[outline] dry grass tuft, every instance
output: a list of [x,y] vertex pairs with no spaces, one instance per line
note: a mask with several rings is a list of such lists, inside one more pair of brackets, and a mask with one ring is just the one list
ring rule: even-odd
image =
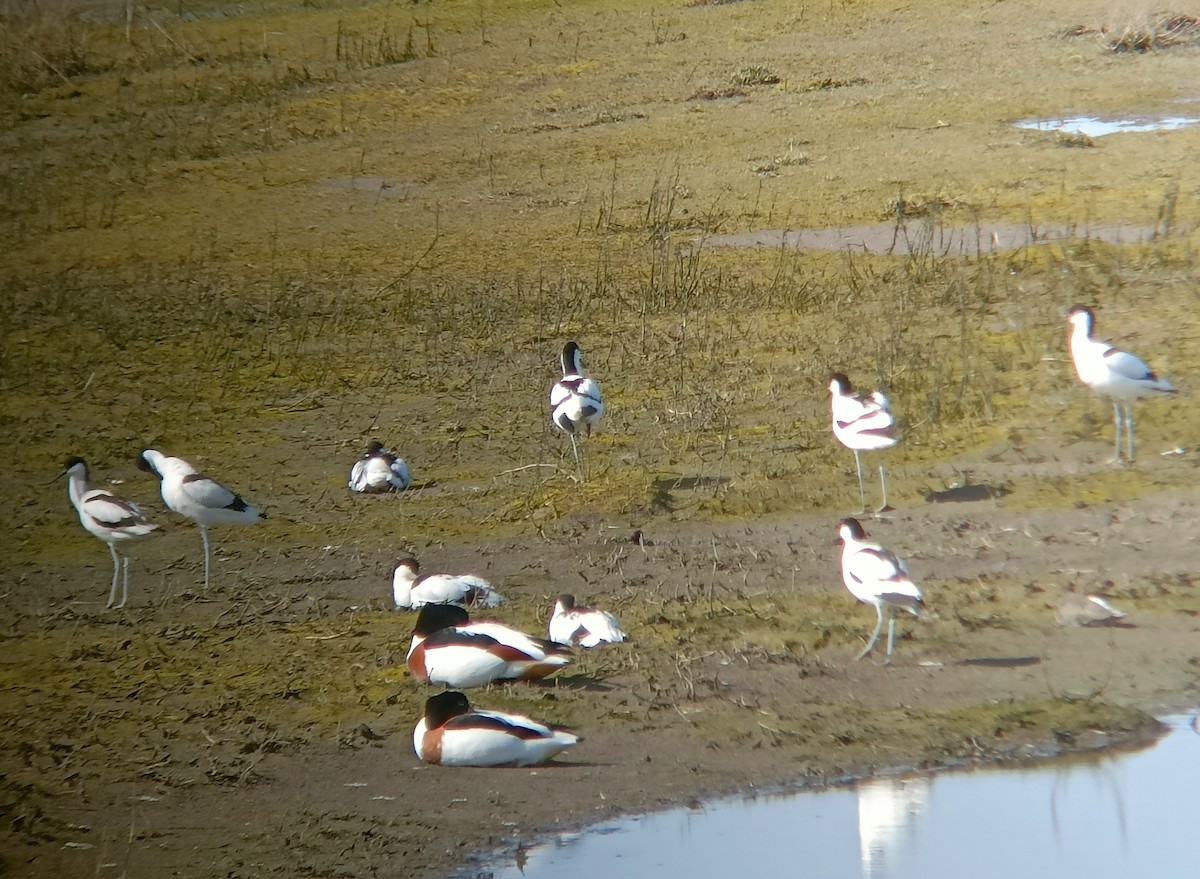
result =
[[1084,25],[1076,25],[1063,32],[1064,37],[1097,37],[1104,49],[1111,52],[1144,54],[1150,52],[1200,45],[1200,18],[1191,15],[1160,11],[1151,13],[1131,15],[1124,21],[1117,24],[1106,23],[1097,28]]

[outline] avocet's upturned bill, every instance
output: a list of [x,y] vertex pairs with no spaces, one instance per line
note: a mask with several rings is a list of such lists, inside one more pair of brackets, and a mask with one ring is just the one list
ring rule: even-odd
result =
[[147,449],[139,457],[137,463],[140,469],[158,475],[161,480],[161,492],[164,503],[173,511],[196,522],[201,532],[204,554],[205,588],[209,584],[210,550],[208,527],[215,525],[238,524],[252,524],[266,517],[257,508],[249,504],[233,491],[200,472],[183,459],[167,456],[156,450]]
[[1122,456],[1121,439],[1123,419],[1126,433],[1126,460],[1134,460],[1134,421],[1131,401],[1142,397],[1176,393],[1176,389],[1168,382],[1161,379],[1137,356],[1117,349],[1107,343],[1092,338],[1095,319],[1092,309],[1081,305],[1074,305],[1067,314],[1072,327],[1070,343],[1072,357],[1079,379],[1094,391],[1111,399],[1114,411],[1115,435],[1115,460],[1120,461]]
[[582,429],[589,437],[593,425],[604,415],[604,406],[599,385],[596,381],[584,375],[582,364],[582,352],[576,341],[569,341],[561,352],[562,378],[555,382],[550,391],[551,419],[555,426],[566,433],[570,439],[580,481],[584,480],[584,470],[582,456],[576,436]]
[[911,579],[906,566],[896,555],[878,545],[867,541],[865,532],[857,519],[845,518],[839,524],[839,539],[843,545],[841,564],[843,581],[848,590],[861,602],[874,606],[877,612],[877,624],[866,646],[855,660],[860,660],[872,651],[881,632],[885,616],[888,621],[887,664],[891,663],[894,645],[895,615],[902,610],[918,617],[924,605],[921,591]]
[[520,715],[472,708],[466,696],[458,691],[447,691],[429,698],[426,702],[424,714],[415,727],[413,737],[414,751],[423,762],[451,766],[528,766],[543,763],[582,740],[579,736],[567,729],[542,723]]
[[471,622],[465,609],[453,604],[428,604],[421,609],[414,627],[407,662],[410,673],[418,680],[460,689],[485,686],[496,681],[541,679],[570,663],[569,650],[565,647],[495,622]]
[[395,605],[399,608],[418,609],[428,604],[452,604],[485,607],[496,607],[505,601],[504,597],[495,591],[487,581],[473,575],[456,575],[444,573],[421,573],[418,561],[414,558],[406,558],[398,560],[393,573],[393,595]]
[[382,493],[406,490],[411,483],[410,469],[405,461],[394,454],[377,441],[372,441],[368,446],[363,456],[352,466],[348,486],[351,490],[362,493]]
[[592,648],[604,643],[621,643],[628,637],[621,629],[618,619],[610,612],[577,605],[573,594],[562,594],[556,601],[548,626],[549,639],[559,644]]
[[[890,448],[898,442],[896,422],[886,396],[877,390],[869,395],[854,393],[848,376],[834,372],[829,381],[832,415],[832,428],[835,439],[854,452],[860,492],[861,511],[865,513],[866,508],[860,452]],[[876,512],[886,512],[892,508],[888,505],[885,469],[881,462],[879,470],[881,481],[882,503]]]
[[[88,467],[82,458],[72,457],[67,461],[61,475],[68,476],[68,489],[70,500],[77,512],[83,527],[108,545],[114,566],[111,586],[106,608],[122,608],[128,600],[128,556],[119,556],[115,544],[139,540],[158,532],[159,526],[148,521],[137,504],[118,497],[105,489],[90,488]],[[122,557],[124,574],[121,602],[114,605]]]

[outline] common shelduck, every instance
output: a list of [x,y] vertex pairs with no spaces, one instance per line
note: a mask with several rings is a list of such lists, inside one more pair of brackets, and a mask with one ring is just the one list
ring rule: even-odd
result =
[[602,416],[605,408],[598,383],[591,378],[585,377],[582,365],[582,351],[576,341],[568,341],[561,352],[562,377],[552,385],[550,395],[551,419],[555,426],[566,433],[570,438],[580,480],[584,479],[582,456],[577,440],[577,435],[582,428],[589,437],[592,427]]
[[416,725],[413,736],[414,749],[419,758],[428,763],[452,766],[529,766],[545,762],[581,741],[579,736],[564,728],[547,725],[519,715],[472,708],[466,696],[461,692],[447,691],[427,699],[423,716]]
[[118,497],[105,489],[90,488],[88,466],[82,458],[73,457],[68,460],[60,477],[65,474],[68,478],[68,494],[83,527],[108,545],[114,565],[111,587],[106,607],[113,609],[122,557],[124,575],[121,601],[114,606],[119,609],[126,604],[128,596],[128,556],[119,557],[115,544],[139,540],[159,531],[159,526],[148,521],[137,504]]
[[603,643],[621,643],[628,637],[621,629],[618,620],[612,613],[588,607],[577,606],[573,594],[563,594],[556,600],[548,627],[550,640],[561,644],[591,648]]
[[354,491],[364,493],[384,493],[405,490],[411,485],[411,474],[406,462],[392,453],[379,442],[373,440],[368,446],[365,453],[352,467],[348,483],[349,488]]
[[417,680],[462,689],[484,686],[495,681],[541,679],[570,663],[569,651],[564,646],[531,636],[496,622],[471,622],[465,609],[453,604],[427,604],[418,614],[407,659],[409,671]]
[[166,505],[175,512],[196,522],[200,530],[204,549],[205,587],[209,584],[210,550],[208,527],[214,525],[239,524],[253,524],[266,516],[256,508],[249,504],[233,491],[200,472],[189,463],[177,457],[169,457],[156,450],[149,449],[142,452],[137,461],[138,468],[157,475],[161,480],[161,495]]
[[427,604],[454,604],[485,607],[496,607],[506,599],[494,590],[488,582],[474,575],[457,575],[442,573],[421,573],[418,561],[414,558],[403,558],[398,561],[393,572],[393,594],[395,605],[399,608],[419,609]]
[[[898,442],[895,419],[886,396],[877,389],[869,395],[854,393],[849,379],[843,373],[834,373],[829,380],[829,389],[831,394],[832,430],[836,440],[854,452],[859,485],[861,509],[866,513],[866,508],[860,452],[890,448]],[[881,463],[879,467],[881,481],[882,503],[876,512],[885,512],[891,509],[887,499],[885,466]]]
[[1122,414],[1124,418],[1126,437],[1126,459],[1132,461],[1134,457],[1134,421],[1131,401],[1146,396],[1176,393],[1176,389],[1168,382],[1161,379],[1137,356],[1117,349],[1107,343],[1092,339],[1095,318],[1092,310],[1082,305],[1074,305],[1069,312],[1069,321],[1072,325],[1070,344],[1072,357],[1079,379],[1094,391],[1111,399],[1113,404],[1115,428],[1115,459],[1121,461]]
[[861,524],[855,518],[845,518],[839,524],[839,538],[842,544],[841,569],[844,584],[859,601],[874,606],[877,612],[877,625],[866,646],[855,660],[860,660],[871,652],[881,632],[885,616],[888,620],[887,658],[884,664],[890,664],[894,645],[895,616],[902,609],[918,617],[923,606],[922,592],[909,576],[907,566],[896,555],[876,544],[868,542]]

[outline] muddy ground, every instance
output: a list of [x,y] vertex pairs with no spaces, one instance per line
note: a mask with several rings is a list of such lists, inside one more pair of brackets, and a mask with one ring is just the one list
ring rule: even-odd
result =
[[[890,518],[867,522],[872,535],[903,554],[928,591],[929,619],[903,624],[894,666],[852,659],[874,622],[871,608],[855,605],[839,584],[831,517],[799,516],[721,526],[650,528],[639,546],[629,522],[607,517],[574,516],[541,534],[476,545],[431,548],[424,557],[449,569],[484,570],[511,601],[493,615],[533,627],[546,616],[553,590],[568,589],[618,611],[633,641],[587,655],[545,686],[516,685],[471,693],[480,705],[507,706],[579,728],[585,741],[547,768],[464,770],[422,766],[412,753],[413,698],[427,695],[401,668],[411,615],[386,608],[386,564],[343,546],[312,559],[288,552],[267,559],[251,531],[221,530],[214,587],[202,593],[195,531],[183,525],[139,553],[129,607],[104,611],[109,560],[98,542],[64,568],[29,572],[9,595],[5,643],[7,722],[4,865],[14,875],[442,876],[497,848],[513,849],[554,827],[756,787],[816,784],[885,767],[1019,759],[1035,754],[1144,738],[1153,731],[1140,713],[1200,704],[1200,599],[1192,582],[1192,537],[1200,510],[1200,491],[1187,489],[1120,504],[1085,504],[1066,511],[1013,513],[999,500],[929,502],[908,495]],[[1060,592],[1069,583],[1103,588],[1130,614],[1127,626],[1100,629],[1061,628],[1053,619]],[[1003,466],[1007,480],[1033,478],[1020,467]],[[401,505],[403,496],[368,499],[368,503]],[[74,678],[66,689],[53,687],[58,674]]]

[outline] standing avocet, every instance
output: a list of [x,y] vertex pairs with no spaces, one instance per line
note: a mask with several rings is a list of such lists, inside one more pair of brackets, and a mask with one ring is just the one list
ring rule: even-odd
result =
[[1161,379],[1137,356],[1121,351],[1106,343],[1092,338],[1095,318],[1091,309],[1081,305],[1074,305],[1068,313],[1072,329],[1070,344],[1073,362],[1080,380],[1094,391],[1110,398],[1113,404],[1115,428],[1115,458],[1119,463],[1121,455],[1122,411],[1124,415],[1127,460],[1132,462],[1134,455],[1134,420],[1132,410],[1132,401],[1141,397],[1162,394],[1173,394],[1177,390],[1168,382]]
[[347,485],[351,490],[362,493],[382,493],[406,490],[411,483],[411,474],[406,462],[395,455],[377,441],[372,441],[368,446],[363,456],[353,465]]
[[603,415],[604,407],[599,386],[595,380],[584,376],[582,365],[582,352],[576,341],[568,341],[562,350],[561,359],[563,376],[552,387],[550,394],[550,404],[552,408],[552,422],[570,438],[580,480],[584,479],[583,461],[576,436],[582,427],[589,437],[593,426]]
[[140,469],[158,475],[161,480],[161,494],[165,504],[173,511],[196,522],[201,532],[204,551],[205,589],[209,584],[210,550],[208,527],[212,525],[237,524],[253,524],[266,516],[234,492],[199,471],[183,459],[168,456],[149,448],[139,456],[137,463]]
[[570,663],[569,652],[565,647],[494,622],[471,622],[465,609],[453,604],[428,604],[421,609],[414,627],[407,662],[410,673],[418,680],[462,689],[484,686],[495,681],[541,679]]
[[866,646],[855,660],[860,660],[872,651],[881,632],[886,614],[888,621],[887,657],[885,663],[890,665],[894,644],[895,615],[900,611],[906,611],[918,617],[923,605],[922,592],[911,579],[906,566],[896,555],[876,544],[866,541],[866,534],[858,520],[846,517],[839,524],[839,539],[843,545],[841,567],[844,584],[859,601],[874,606],[877,612],[877,625]]
[[548,626],[550,640],[561,644],[591,648],[604,643],[619,643],[625,641],[627,636],[621,629],[618,620],[612,613],[577,605],[573,594],[562,594],[556,601]]
[[[90,488],[88,481],[88,468],[83,458],[73,457],[67,461],[63,472],[68,478],[69,497],[78,514],[84,528],[109,545],[114,565],[112,582],[106,607],[113,608],[121,565],[119,556],[115,548],[116,543],[142,539],[158,531],[159,526],[148,521],[136,503],[117,497],[107,490]],[[123,556],[124,577],[121,602],[114,606],[119,609],[125,605],[128,597],[128,556]]]
[[567,729],[542,723],[520,715],[472,708],[466,696],[458,691],[447,691],[427,699],[423,716],[414,728],[413,741],[415,753],[423,762],[452,766],[528,766],[543,763],[581,741],[580,737]]
[[393,595],[395,605],[399,608],[418,609],[428,604],[450,604],[495,607],[504,602],[505,598],[494,590],[488,582],[474,575],[455,575],[443,573],[421,573],[418,561],[414,558],[405,558],[398,561],[393,573]]
[[[869,395],[854,393],[849,378],[840,372],[830,376],[829,389],[831,394],[832,428],[835,438],[854,453],[860,491],[861,511],[866,513],[866,506],[860,452],[890,448],[897,443],[896,421],[891,411],[888,399],[878,389]],[[887,500],[885,466],[881,463],[879,467],[883,502],[876,512],[885,512],[891,509]]]

